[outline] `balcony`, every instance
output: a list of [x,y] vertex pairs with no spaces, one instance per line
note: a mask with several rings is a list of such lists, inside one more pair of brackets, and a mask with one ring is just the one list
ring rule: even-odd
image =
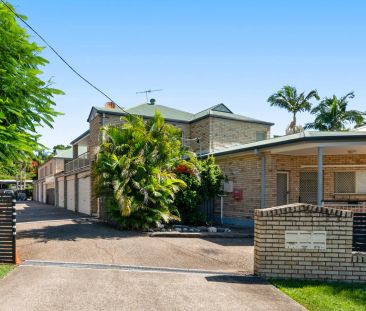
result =
[[90,163],[89,158],[89,153],[87,152],[82,154],[78,157],[79,158],[74,159],[66,164],[65,167],[65,172],[69,172],[73,171],[89,166]]

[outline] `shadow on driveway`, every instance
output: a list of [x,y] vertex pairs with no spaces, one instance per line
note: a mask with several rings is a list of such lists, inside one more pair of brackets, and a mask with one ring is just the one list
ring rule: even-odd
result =
[[45,221],[60,220],[73,219],[83,217],[91,217],[84,214],[79,214],[69,210],[62,208],[58,208],[51,205],[30,201],[25,202],[17,203],[16,207],[17,213],[17,223],[29,222],[38,221]]
[[201,238],[204,240],[221,245],[222,246],[254,246],[254,242],[253,238]]
[[19,230],[18,237],[19,240],[27,238],[31,238],[46,243],[51,240],[60,241],[75,241],[80,238],[85,239],[112,239],[116,240],[124,238],[144,236],[146,235],[143,233],[128,231],[119,231],[106,224],[74,219],[65,224],[59,224],[52,226],[44,226],[36,228],[26,229]]

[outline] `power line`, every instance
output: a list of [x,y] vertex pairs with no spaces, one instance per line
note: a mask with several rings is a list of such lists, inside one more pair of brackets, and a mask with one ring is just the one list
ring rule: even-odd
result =
[[104,92],[89,81],[84,77],[65,60],[47,41],[44,37],[40,34],[28,23],[10,7],[5,1],[1,0],[0,0],[16,17],[20,20],[31,30],[56,54],[61,60],[64,64],[65,64],[79,77],[84,81],[112,102],[123,111],[126,112],[123,108],[118,105],[113,99]]

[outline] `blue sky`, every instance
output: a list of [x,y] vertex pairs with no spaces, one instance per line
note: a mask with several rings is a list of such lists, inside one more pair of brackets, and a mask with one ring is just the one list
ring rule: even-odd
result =
[[[154,95],[157,103],[192,112],[196,112],[221,102],[227,105],[233,112],[275,123],[271,134],[283,134],[291,116],[286,111],[270,107],[266,98],[286,84],[295,85],[299,91],[317,89],[321,97],[344,94],[354,90],[356,97],[349,103],[352,109],[366,110],[366,40],[366,3],[362,1],[198,1],[181,1],[61,0],[57,1],[41,0],[15,0],[11,2],[21,14],[28,16],[28,22],[35,28],[82,74],[106,92],[123,107],[133,106],[144,102],[145,97],[134,93],[147,89],[164,89]],[[66,144],[88,128],[87,117],[93,105],[102,106],[107,100],[74,75],[48,48],[42,55],[51,62],[44,70],[44,77],[53,79],[55,87],[63,90],[67,95],[56,97],[57,109],[66,114],[57,118],[53,130],[46,128],[40,129],[43,143],[50,147],[57,144]],[[299,123],[310,121],[312,116],[304,113],[298,116]]]

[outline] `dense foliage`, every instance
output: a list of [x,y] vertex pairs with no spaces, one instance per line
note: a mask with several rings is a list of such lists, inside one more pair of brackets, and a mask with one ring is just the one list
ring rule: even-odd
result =
[[183,180],[187,184],[187,188],[177,194],[175,203],[178,208],[183,223],[193,225],[204,225],[207,221],[207,215],[199,209],[200,205],[206,200],[211,200],[219,193],[222,180],[223,180],[223,175],[220,167],[215,162],[215,158],[211,156],[203,160],[198,160],[193,157],[184,163],[181,163],[176,169],[178,177]]
[[223,176],[220,168],[216,165],[213,156],[203,160],[197,160],[195,154],[184,149],[181,143],[181,131],[173,126],[166,123],[158,111],[157,111],[152,119],[145,121],[139,116],[129,115],[122,118],[123,124],[106,126],[102,130],[103,141],[100,147],[93,171],[96,181],[94,186],[98,196],[102,198],[108,216],[126,229],[149,229],[171,221],[182,221],[188,224],[202,224],[206,221],[204,215],[199,211],[199,207],[203,200],[214,197],[218,193]]
[[103,141],[100,147],[94,171],[96,179],[95,189],[98,195],[103,197],[110,217],[119,222],[124,228],[135,229],[147,229],[172,220],[179,220],[179,213],[174,203],[176,193],[186,187],[185,182],[177,177],[175,169],[184,155],[190,154],[181,150],[181,131],[173,126],[165,123],[160,113],[156,112],[153,118],[145,122],[142,117],[131,115],[123,117],[124,124],[118,125],[110,125],[102,128]]
[[40,68],[49,62],[40,56],[42,48],[35,43],[29,42],[29,36],[23,28],[18,25],[15,17],[6,6],[0,3],[0,162],[6,163],[10,163],[14,161],[22,161],[33,156],[33,150],[41,149],[38,140],[37,127],[45,125],[52,127],[53,118],[59,114],[54,109],[55,104],[52,99],[54,95],[63,93],[60,91],[50,87],[50,81],[45,82],[39,78],[42,73]]
[[364,123],[364,117],[366,114],[365,112],[354,110],[347,110],[348,103],[348,99],[354,98],[354,94],[355,93],[351,92],[340,98],[338,98],[334,95],[330,98],[326,98],[320,102],[320,104],[312,109],[311,113],[315,115],[315,120],[311,123],[307,123],[305,126],[306,129],[314,129],[324,131],[342,131],[347,130],[347,125],[360,125]]

